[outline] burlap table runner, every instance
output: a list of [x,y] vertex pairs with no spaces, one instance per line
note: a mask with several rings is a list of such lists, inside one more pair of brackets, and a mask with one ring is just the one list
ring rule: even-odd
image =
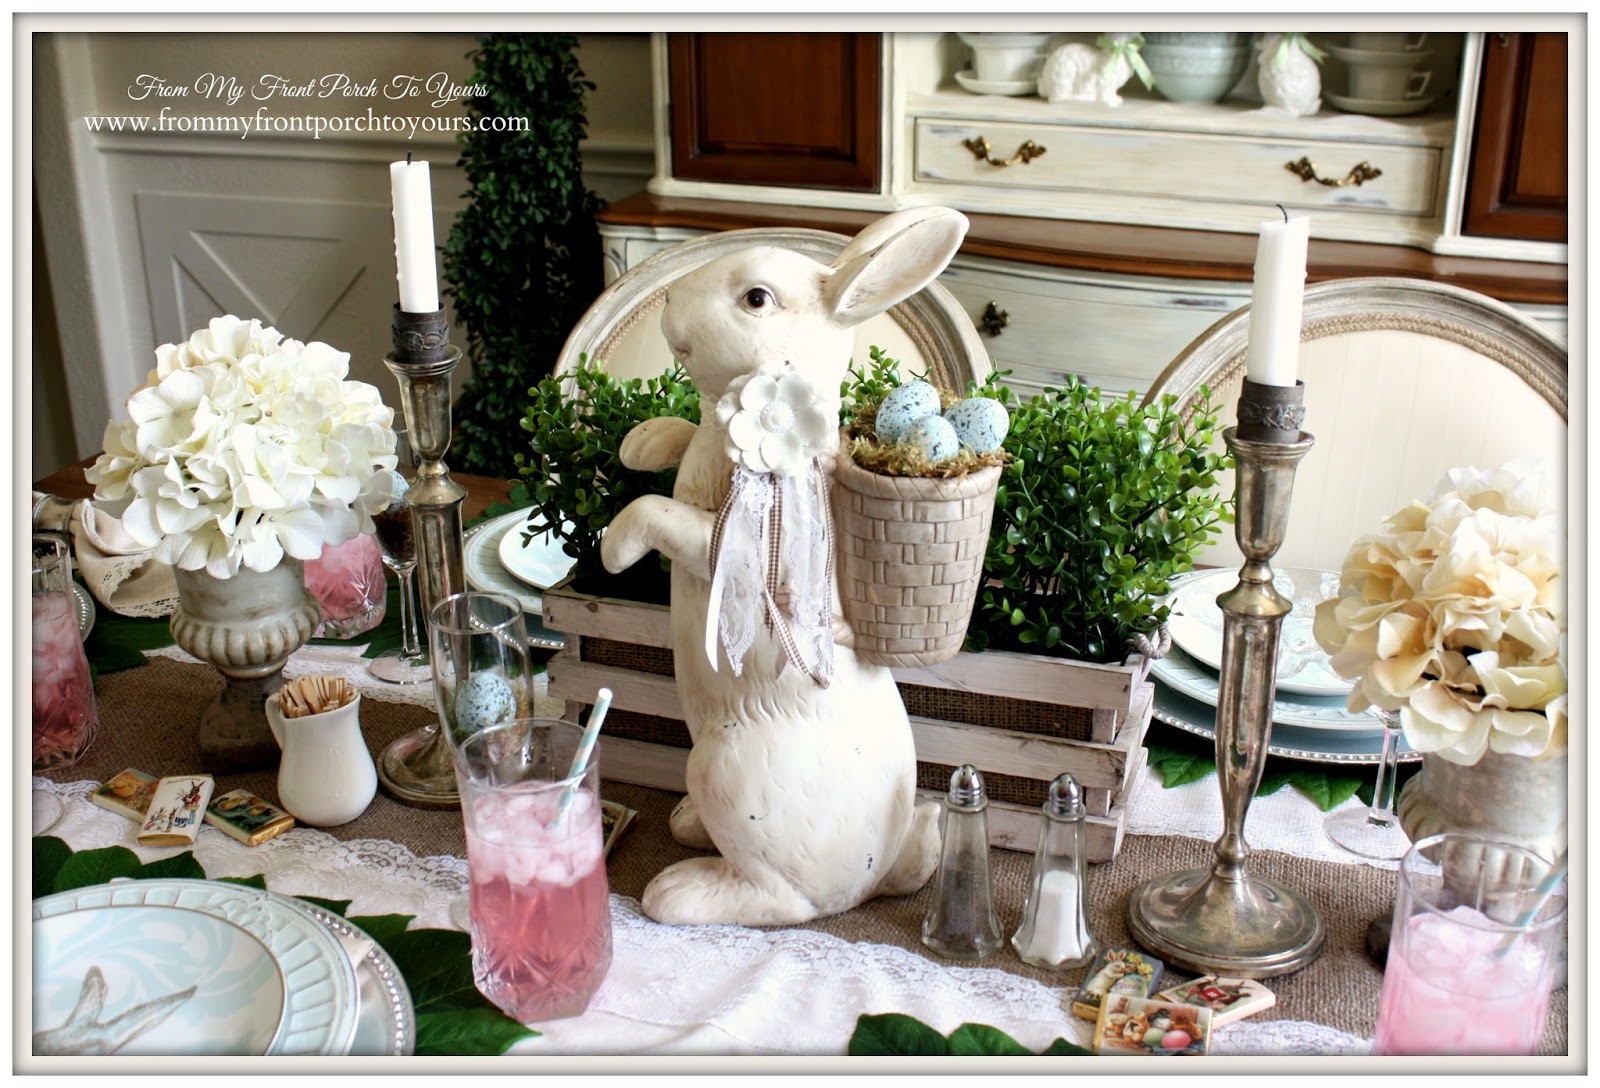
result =
[[[1279,1001],[1265,1016],[1318,1022],[1366,1037],[1374,1034],[1381,972],[1363,951],[1367,922],[1392,910],[1395,874],[1363,865],[1334,864],[1260,850],[1251,858],[1251,869],[1306,894],[1322,912],[1329,930],[1326,952],[1298,974],[1267,981]],[[103,780],[130,765],[160,776],[202,769],[195,737],[195,712],[223,683],[213,668],[156,657],[146,666],[102,676],[97,689],[101,731],[80,764],[48,773],[55,781]],[[1133,948],[1124,918],[1129,892],[1149,876],[1211,863],[1211,843],[1191,838],[1129,836],[1115,862],[1090,867],[1090,928],[1103,943]],[[607,865],[612,890],[638,898],[648,880],[666,864],[695,854],[671,840],[666,819],[678,796],[642,787],[606,782],[604,796],[638,809],[639,817],[615,847]],[[402,842],[419,855],[465,854],[460,812],[420,810],[396,803],[380,792],[370,809],[355,821],[327,831],[340,839],[379,838]],[[932,900],[930,887],[912,896],[877,899],[845,914],[806,926],[847,939],[899,945],[938,960],[920,944],[920,924]],[[991,856],[997,911],[1008,936],[1019,923],[1032,861],[1028,854],[996,850]],[[362,726],[375,755],[395,738],[436,718],[424,708],[365,699]],[[1025,965],[1007,944],[981,964],[1075,990],[1084,969],[1053,975]],[[1564,986],[1553,994],[1542,1054],[1567,1054],[1568,994]],[[217,776],[217,793],[242,787],[277,802],[276,769]],[[1450,1009],[1418,1010],[1421,1015],[1451,1015]],[[1170,980],[1191,977],[1175,971]]]

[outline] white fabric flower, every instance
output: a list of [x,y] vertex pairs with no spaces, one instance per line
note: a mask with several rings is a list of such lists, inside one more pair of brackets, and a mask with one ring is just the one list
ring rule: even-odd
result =
[[761,370],[734,380],[716,406],[717,419],[727,430],[726,453],[735,463],[757,473],[794,476],[832,444],[837,431],[837,403],[821,396],[815,385],[804,376],[786,367]]
[[1412,748],[1461,764],[1473,764],[1487,751],[1535,757],[1567,748],[1564,549],[1556,487],[1536,462],[1521,460],[1487,472],[1465,467],[1448,472],[1427,502],[1414,502],[1386,519],[1387,531],[1357,540],[1346,557],[1341,576],[1341,596],[1318,605],[1312,631],[1338,674],[1357,681],[1347,703],[1354,712],[1373,705],[1401,712],[1403,730]]
[[128,402],[129,421],[108,425],[104,452],[88,472],[98,500],[122,505],[123,526],[161,561],[227,578],[243,566],[260,571],[271,569],[285,557],[316,559],[324,545],[336,545],[372,529],[371,515],[389,503],[396,460],[393,415],[374,386],[347,379],[349,355],[322,343],[302,344],[254,321],[220,317],[182,343],[162,345],[147,383]]

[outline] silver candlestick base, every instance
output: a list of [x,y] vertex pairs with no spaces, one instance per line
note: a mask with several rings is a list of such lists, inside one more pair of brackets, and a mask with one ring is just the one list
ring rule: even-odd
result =
[[[408,437],[417,462],[416,477],[407,491],[418,557],[418,586],[424,625],[436,602],[467,589],[464,575],[462,506],[468,490],[451,479],[443,458],[452,441],[451,376],[462,355],[460,349],[448,344],[448,323],[443,310],[427,314],[410,314],[395,307],[393,321],[393,349],[383,361],[399,382]],[[393,741],[378,762],[379,781],[387,794],[404,803],[425,808],[452,808],[459,803],[452,754],[437,722]]]
[[1260,978],[1290,973],[1306,966],[1320,954],[1327,938],[1322,916],[1310,902],[1278,882],[1246,873],[1249,847],[1244,837],[1244,820],[1261,778],[1271,730],[1280,628],[1292,605],[1275,590],[1269,561],[1283,542],[1296,466],[1313,444],[1313,436],[1301,431],[1303,384],[1290,388],[1258,385],[1245,381],[1236,426],[1223,433],[1236,465],[1236,538],[1246,558],[1237,585],[1216,598],[1225,620],[1215,743],[1224,822],[1212,867],[1177,872],[1145,882],[1131,893],[1128,911],[1129,932],[1137,943],[1181,968],[1233,977]]

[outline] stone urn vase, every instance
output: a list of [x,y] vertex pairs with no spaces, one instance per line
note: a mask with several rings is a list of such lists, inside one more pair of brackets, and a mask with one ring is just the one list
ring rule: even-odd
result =
[[200,712],[199,745],[206,772],[216,773],[276,766],[280,751],[269,728],[264,708],[265,698],[282,686],[282,670],[288,656],[307,641],[320,620],[320,608],[306,588],[303,562],[286,557],[275,568],[261,573],[242,567],[232,578],[218,579],[201,570],[174,569],[180,600],[170,620],[170,630],[179,648],[216,667],[227,680],[223,691]]
[[1422,770],[1403,789],[1397,807],[1402,827],[1412,841],[1443,832],[1475,832],[1524,846],[1552,860],[1567,847],[1568,761],[1564,753],[1533,758],[1488,752],[1470,766],[1452,763],[1432,754],[1424,754]]

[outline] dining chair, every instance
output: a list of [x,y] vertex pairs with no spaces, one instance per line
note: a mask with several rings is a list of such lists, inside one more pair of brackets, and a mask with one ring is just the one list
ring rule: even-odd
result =
[[[1460,466],[1495,467],[1517,456],[1546,458],[1564,483],[1567,445],[1567,346],[1542,326],[1501,302],[1462,288],[1421,280],[1373,277],[1337,280],[1314,285],[1305,291],[1298,374],[1305,384],[1305,429],[1316,441],[1297,470],[1285,540],[1274,560],[1276,566],[1338,570],[1351,544],[1411,499],[1427,497],[1447,469]],[[1184,413],[1193,414],[1201,386],[1208,386],[1223,425],[1231,424],[1245,370],[1250,306],[1246,305],[1215,323],[1191,343],[1157,378],[1144,399],[1147,405],[1171,393]],[[1197,564],[1236,567],[1244,562],[1229,527],[1195,559]],[[1220,477],[1221,494],[1234,494],[1232,470]],[[1223,450],[1219,426],[1215,446]]]
[[[675,279],[717,257],[751,246],[772,245],[795,250],[829,264],[851,239],[843,234],[807,228],[753,228],[719,232],[680,242],[652,255],[623,274],[600,294],[569,335],[552,369],[555,376],[570,374],[583,354],[597,361],[606,372],[622,378],[651,377],[672,369],[673,357],[659,326],[668,288]],[[902,377],[926,373],[930,379],[961,395],[970,380],[983,380],[991,371],[991,361],[970,317],[946,288],[935,282],[907,299],[856,327],[854,365],[864,370],[874,345],[900,362]]]

